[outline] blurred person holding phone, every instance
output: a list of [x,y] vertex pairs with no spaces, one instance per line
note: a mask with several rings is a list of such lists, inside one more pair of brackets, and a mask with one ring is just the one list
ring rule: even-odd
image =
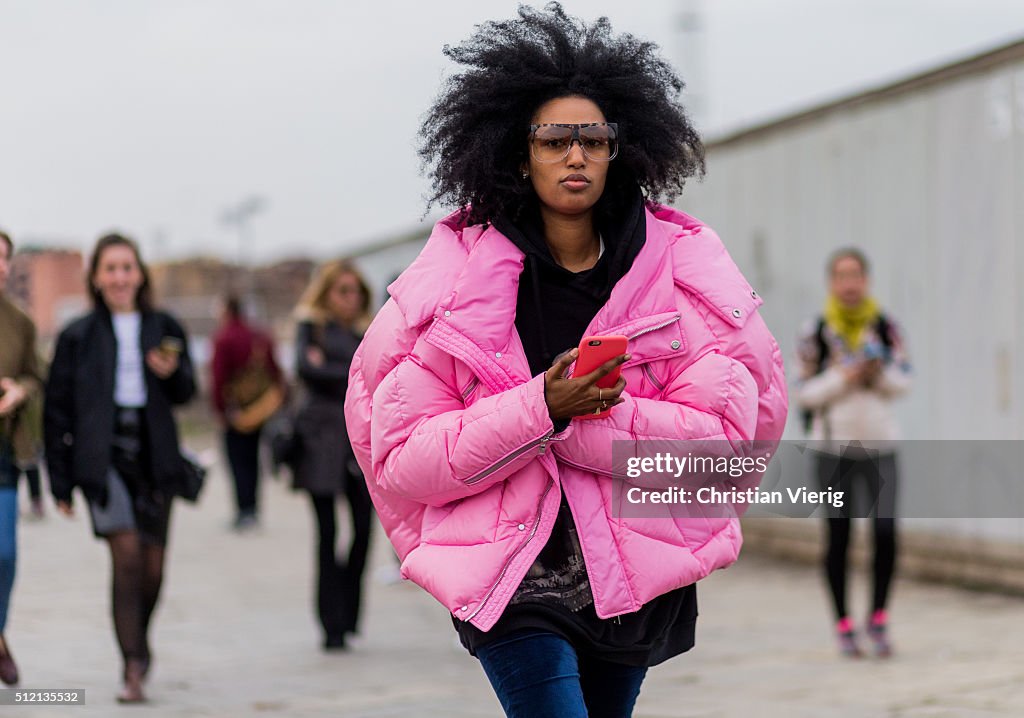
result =
[[122,703],[144,702],[143,684],[153,659],[148,634],[161,591],[172,500],[180,492],[186,469],[181,453],[173,407],[190,401],[196,390],[185,332],[174,317],[153,307],[148,269],[142,260],[136,242],[118,233],[99,238],[89,262],[87,282],[94,310],[65,327],[58,338],[46,388],[44,410],[44,442],[51,487],[59,512],[73,517],[72,492],[77,486],[86,498],[94,535],[107,541],[112,561],[112,616],[123,663],[123,689],[117,698]]
[[0,230],[0,681],[10,686],[19,682],[18,669],[7,642],[5,631],[16,569],[18,504],[17,487],[20,473],[15,446],[26,429],[24,412],[28,404],[39,392],[42,382],[41,371],[36,352],[36,329],[31,319],[8,299],[5,293],[15,246],[9,236]]
[[[381,521],[402,562],[402,575],[431,592],[450,612],[462,643],[480,662],[508,716],[630,716],[647,669],[693,647],[697,611],[695,582],[736,559],[741,541],[737,518],[636,520],[613,515],[613,439],[778,440],[788,405],[779,348],[756,310],[761,303],[713,231],[696,219],[653,200],[678,195],[685,179],[703,171],[703,146],[676,98],[683,84],[650,43],[613,33],[606,19],[585,25],[552,2],[543,11],[523,6],[512,20],[481,24],[470,39],[444,52],[464,69],[449,80],[421,126],[422,156],[432,171],[434,199],[460,208],[438,223],[421,254],[389,288],[392,297],[375,318],[353,360],[346,403],[348,432]],[[587,373],[569,376],[583,338],[626,336],[628,349]],[[618,367],[622,377],[607,389],[597,383]]]
[[[864,253],[854,247],[834,251],[827,264],[829,291],[822,314],[805,324],[796,343],[801,376],[795,397],[804,411],[805,428],[821,451],[816,471],[823,488],[841,490],[852,499],[858,489],[867,490],[876,506],[873,521],[873,591],[870,615],[864,624],[876,657],[888,657],[893,653],[888,631],[887,605],[897,554],[896,522],[894,517],[897,482],[896,457],[891,444],[884,443],[871,455],[843,449],[852,442],[893,442],[900,437],[892,402],[910,389],[910,366],[901,329],[869,293],[869,263]],[[854,623],[848,612],[846,593],[852,500],[842,511],[834,510],[828,521],[828,544],[823,563],[835,613],[836,635],[841,654],[851,657],[863,656]]]
[[[363,578],[371,535],[373,509],[364,478],[356,463],[347,437],[344,409],[351,360],[368,325],[371,296],[367,283],[350,262],[336,260],[320,266],[297,306],[296,371],[305,395],[293,422],[297,444],[292,464],[295,489],[308,491],[318,527],[317,611],[324,635],[324,650],[346,649],[346,637],[358,632]],[[338,559],[336,505],[339,495],[346,499],[351,520],[350,545],[343,560]]]

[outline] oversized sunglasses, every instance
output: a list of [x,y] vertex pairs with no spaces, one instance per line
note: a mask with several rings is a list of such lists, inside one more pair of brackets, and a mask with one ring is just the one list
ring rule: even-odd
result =
[[530,125],[530,149],[532,157],[538,162],[549,163],[562,161],[569,153],[574,142],[578,143],[584,155],[589,159],[595,161],[609,161],[615,158],[618,148],[618,123],[599,123],[577,124],[548,123]]

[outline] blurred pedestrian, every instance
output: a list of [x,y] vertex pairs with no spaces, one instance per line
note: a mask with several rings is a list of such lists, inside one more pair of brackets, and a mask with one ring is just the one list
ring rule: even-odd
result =
[[236,511],[233,528],[240,533],[257,527],[259,514],[260,438],[263,426],[282,405],[284,398],[283,376],[275,358],[273,341],[268,334],[246,321],[240,298],[230,295],[225,299],[221,325],[214,339],[211,399],[224,428],[224,444],[235,487]]
[[[309,493],[319,532],[317,605],[324,636],[323,647],[328,650],[345,648],[347,635],[357,633],[362,593],[361,588],[372,528],[372,504],[362,475],[354,459],[346,430],[344,410],[350,363],[369,321],[370,294],[367,284],[351,263],[337,260],[321,266],[297,307],[296,368],[304,390],[304,400],[296,414],[295,429],[298,445],[294,474],[294,486]],[[351,519],[351,542],[344,559],[339,560],[337,550],[336,502],[339,495],[346,498]]]
[[874,509],[873,595],[866,630],[877,656],[888,657],[892,651],[888,630],[887,604],[897,556],[896,510],[897,468],[894,441],[900,437],[892,402],[910,389],[910,368],[903,336],[897,324],[870,294],[868,258],[856,247],[835,251],[827,265],[829,291],[822,315],[806,323],[797,342],[801,378],[796,397],[804,411],[810,435],[820,450],[817,471],[822,487],[844,491],[844,507],[828,516],[828,544],[823,563],[835,613],[837,639],[841,653],[854,658],[863,655],[847,604],[848,548],[856,493],[866,492]]
[[0,344],[0,681],[8,685],[15,685],[19,679],[18,670],[8,644],[5,631],[16,569],[18,504],[17,489],[19,474],[14,443],[24,420],[23,408],[39,391],[42,379],[35,346],[36,330],[32,320],[6,297],[6,289],[14,247],[12,240],[6,233],[0,232]]
[[[430,592],[451,612],[462,643],[480,662],[508,716],[630,716],[648,668],[692,648],[697,614],[695,582],[736,559],[741,541],[737,518],[630,518],[613,513],[613,439],[779,440],[786,414],[786,389],[778,347],[757,312],[760,302],[710,227],[650,198],[675,196],[686,178],[702,171],[704,148],[676,98],[682,84],[651,43],[612,33],[606,19],[587,26],[551,3],[542,11],[523,6],[514,20],[481,24],[469,40],[445,52],[467,69],[449,81],[422,125],[423,156],[431,165],[436,197],[461,207],[437,224],[422,253],[391,287],[392,298],[374,320],[353,360],[346,410],[349,435],[385,529],[402,560],[402,574]],[[584,335],[627,334],[629,350],[584,376],[565,378]],[[623,376],[612,389],[594,385],[617,366]]]
[[188,402],[196,391],[186,335],[177,320],[152,305],[149,274],[134,241],[116,233],[99,238],[90,259],[87,281],[94,310],[69,324],[59,336],[47,384],[44,411],[44,438],[51,490],[61,513],[73,517],[72,492],[77,486],[86,497],[94,534],[108,543],[112,562],[112,611],[115,631],[124,664],[124,687],[117,700],[132,703],[144,701],[143,685],[153,659],[148,634],[161,589],[173,497],[180,491],[185,472],[172,406]]

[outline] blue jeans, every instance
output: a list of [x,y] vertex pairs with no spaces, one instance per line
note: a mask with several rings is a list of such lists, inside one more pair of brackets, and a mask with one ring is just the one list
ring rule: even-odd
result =
[[477,649],[477,655],[508,718],[630,718],[647,669],[618,664],[577,654],[571,643],[556,634],[539,630],[525,630],[515,632]]
[[17,548],[17,521],[18,513],[17,486],[18,470],[14,463],[12,454],[0,443],[0,485],[4,486],[0,490],[0,634],[4,632],[15,575]]

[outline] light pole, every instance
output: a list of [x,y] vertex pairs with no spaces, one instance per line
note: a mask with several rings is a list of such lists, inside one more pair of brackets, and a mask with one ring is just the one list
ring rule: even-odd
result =
[[[227,207],[221,214],[220,220],[223,225],[234,228],[237,232],[237,244],[234,265],[235,278],[232,282],[235,290],[245,295],[251,295],[253,290],[250,272],[245,261],[245,250],[247,245],[249,224],[253,217],[266,209],[268,203],[263,197],[253,194],[245,198],[235,205]],[[239,281],[239,273],[247,279],[244,283]]]
[[686,109],[698,130],[703,134],[707,129],[710,111],[707,93],[708,89],[705,64],[706,60],[705,47],[705,14],[702,0],[681,0],[678,7],[675,26],[678,34],[679,49],[680,73],[686,85],[683,98]]
[[250,195],[238,203],[223,210],[220,219],[222,224],[235,228],[238,233],[237,242],[236,263],[241,266],[244,262],[244,252],[250,220],[256,215],[265,210],[268,204],[264,198],[257,195]]

